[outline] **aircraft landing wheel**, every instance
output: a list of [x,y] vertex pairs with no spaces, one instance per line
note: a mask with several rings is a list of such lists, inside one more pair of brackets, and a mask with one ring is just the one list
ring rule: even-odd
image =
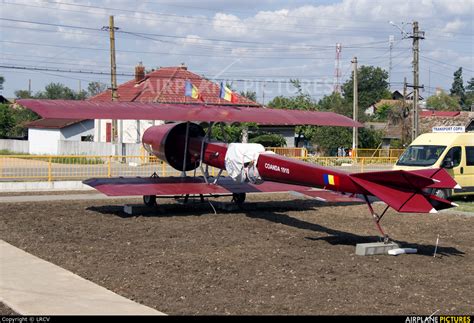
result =
[[156,200],[156,196],[154,195],[146,195],[142,197],[145,205],[149,207],[153,207],[157,205]]
[[233,193],[233,197],[232,201],[238,205],[238,206],[242,206],[244,202],[246,197],[246,193]]

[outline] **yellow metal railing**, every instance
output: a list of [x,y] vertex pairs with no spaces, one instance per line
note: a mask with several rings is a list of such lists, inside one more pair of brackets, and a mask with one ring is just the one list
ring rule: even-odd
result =
[[[181,172],[174,169],[164,162],[154,157],[142,156],[48,156],[23,155],[0,155],[0,180],[45,180],[49,181],[69,179],[84,179],[94,177],[133,177],[137,176],[146,177],[155,173],[160,176],[179,176]],[[306,155],[302,157],[292,157],[294,158],[327,167],[333,167],[351,172],[360,172],[391,169],[397,159],[393,157],[318,157]],[[215,177],[218,173],[219,169],[209,167],[209,174]],[[188,171],[188,175],[194,174],[201,175],[200,167],[194,171]]]
[[276,153],[277,154],[289,157],[303,158],[308,156],[308,152],[306,148],[299,148],[279,147],[265,147],[266,151],[271,151]]
[[374,149],[356,148],[354,156],[357,157],[370,157],[397,158],[403,153],[404,149],[385,149],[377,148],[379,149]]

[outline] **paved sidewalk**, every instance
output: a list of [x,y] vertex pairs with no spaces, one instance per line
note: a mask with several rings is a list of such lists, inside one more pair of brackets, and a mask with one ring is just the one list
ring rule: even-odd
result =
[[11,245],[0,239],[0,300],[16,312],[25,315],[165,315],[163,313],[125,298],[60,267],[41,259]]
[[97,193],[93,193],[89,194],[74,194],[52,195],[33,195],[11,196],[0,196],[0,203],[9,203],[30,202],[53,201],[60,201],[71,200],[75,201],[80,200],[87,200],[110,199],[122,199],[139,198],[143,198],[140,196],[112,196],[110,197],[103,194]]

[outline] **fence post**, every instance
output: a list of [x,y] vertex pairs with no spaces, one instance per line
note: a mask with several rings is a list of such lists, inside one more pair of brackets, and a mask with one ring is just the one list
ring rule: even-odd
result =
[[49,156],[48,161],[48,182],[51,182],[52,180],[52,158],[53,157]]
[[166,166],[164,162],[162,161],[161,160],[162,176],[165,177],[166,175]]
[[361,170],[360,171],[361,173],[364,172],[364,166],[365,158],[363,158],[365,157],[361,158]]
[[111,175],[111,162],[112,156],[108,156],[108,170],[107,175],[110,179]]

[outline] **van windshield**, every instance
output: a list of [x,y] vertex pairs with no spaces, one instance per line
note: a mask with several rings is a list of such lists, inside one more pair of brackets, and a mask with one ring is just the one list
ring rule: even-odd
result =
[[412,166],[430,166],[435,163],[446,148],[446,146],[424,145],[414,145],[408,147],[406,151],[402,154],[397,163],[397,165]]

